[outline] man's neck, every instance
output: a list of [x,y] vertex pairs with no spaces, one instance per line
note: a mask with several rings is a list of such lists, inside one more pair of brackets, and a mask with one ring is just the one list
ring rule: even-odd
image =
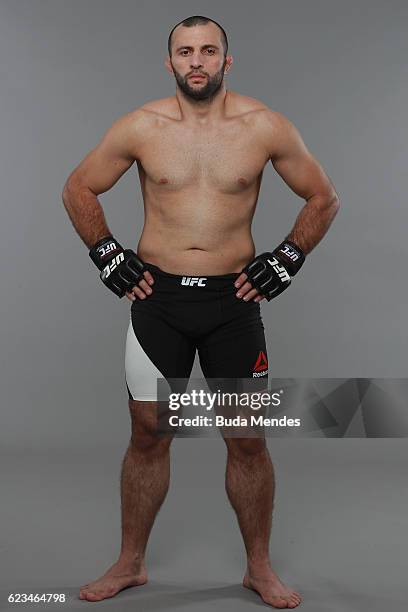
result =
[[184,95],[182,91],[178,88],[176,90],[176,97],[180,110],[181,118],[189,122],[192,122],[204,125],[208,125],[219,120],[225,116],[225,105],[228,92],[223,84],[215,95],[215,96],[206,100],[198,101],[192,99]]

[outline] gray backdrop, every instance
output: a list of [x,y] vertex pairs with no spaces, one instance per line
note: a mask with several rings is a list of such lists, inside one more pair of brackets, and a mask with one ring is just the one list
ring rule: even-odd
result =
[[[168,32],[175,23],[192,14],[205,14],[225,25],[235,61],[227,81],[228,88],[259,99],[291,119],[334,183],[343,205],[328,234],[313,252],[290,290],[271,303],[262,303],[272,375],[279,377],[405,377],[407,360],[406,310],[407,210],[406,189],[408,6],[405,1],[376,2],[372,1],[216,2],[101,0],[1,0],[0,5],[0,99],[2,214],[0,227],[1,303],[1,507],[0,552],[2,560],[0,609],[11,590],[61,588],[75,596],[77,585],[98,577],[114,561],[119,545],[119,464],[130,434],[124,379],[124,348],[130,305],[107,292],[65,212],[60,193],[68,175],[116,118],[147,101],[172,94],[176,88],[164,65]],[[404,595],[401,529],[405,526],[406,488],[402,483],[408,454],[404,440],[275,440],[269,444],[277,475],[277,496],[271,552],[277,572],[305,595],[304,610],[385,609]],[[173,484],[150,539],[148,563],[152,584],[120,594],[122,610],[142,602],[151,609],[190,607],[201,611],[216,603],[220,609],[256,606],[260,599],[238,587],[245,561],[238,530],[223,490],[225,451],[221,440],[178,440],[173,445]],[[274,248],[291,228],[303,203],[268,165],[253,226],[258,251]],[[111,230],[124,245],[135,248],[144,221],[141,194],[135,164],[111,191],[100,197]]]

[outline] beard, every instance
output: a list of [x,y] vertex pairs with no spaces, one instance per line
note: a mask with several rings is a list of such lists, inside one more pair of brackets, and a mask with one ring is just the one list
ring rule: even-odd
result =
[[[189,83],[189,75],[183,76],[174,69],[173,65],[172,65],[176,81],[180,89],[185,96],[196,101],[210,101],[221,88],[224,78],[224,71],[226,60],[224,60],[222,68],[214,75],[210,76],[206,73],[199,71],[199,73],[206,76],[206,83],[202,86],[191,87]],[[191,75],[191,70],[188,74]]]

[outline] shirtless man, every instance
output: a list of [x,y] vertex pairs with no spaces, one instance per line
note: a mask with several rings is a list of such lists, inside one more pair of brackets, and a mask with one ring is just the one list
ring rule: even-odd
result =
[[[95,602],[112,596],[128,586],[142,585],[148,580],[144,559],[149,533],[169,487],[169,450],[171,438],[155,437],[154,428],[156,377],[189,376],[197,348],[204,376],[252,376],[254,361],[260,352],[267,359],[259,301],[273,298],[286,288],[306,257],[326,233],[340,205],[334,187],[289,120],[257,100],[226,89],[224,77],[233,65],[224,29],[211,19],[194,16],[176,25],[170,36],[166,67],[176,80],[176,96],[150,102],[115,121],[103,138],[71,174],[64,187],[63,200],[70,219],[100,270],[101,280],[119,296],[126,295],[132,302],[126,350],[126,377],[132,426],[131,440],[123,462],[121,481],[122,521],[122,543],[119,558],[101,578],[80,588],[80,598]],[[299,594],[282,583],[270,565],[269,546],[274,494],[274,471],[264,439],[226,438],[227,453],[226,490],[238,520],[247,555],[247,569],[242,584],[258,592],[265,603],[277,608],[295,608],[302,601]],[[270,162],[289,187],[305,201],[290,233],[279,247],[256,257],[251,227],[265,165]],[[111,188],[136,160],[145,206],[145,222],[136,253],[123,249],[111,234],[97,196]],[[200,279],[191,284],[181,282],[183,276]]]

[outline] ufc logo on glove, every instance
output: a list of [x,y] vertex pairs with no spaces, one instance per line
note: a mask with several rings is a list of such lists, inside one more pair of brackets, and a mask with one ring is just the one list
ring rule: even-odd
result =
[[108,278],[112,271],[116,269],[119,264],[123,261],[124,261],[124,252],[120,253],[104,268],[103,273],[104,278]]
[[273,259],[273,260],[268,259],[269,264],[270,264],[278,275],[282,282],[283,281],[290,281],[290,276],[287,271],[283,266],[279,265],[279,261],[277,259]]

